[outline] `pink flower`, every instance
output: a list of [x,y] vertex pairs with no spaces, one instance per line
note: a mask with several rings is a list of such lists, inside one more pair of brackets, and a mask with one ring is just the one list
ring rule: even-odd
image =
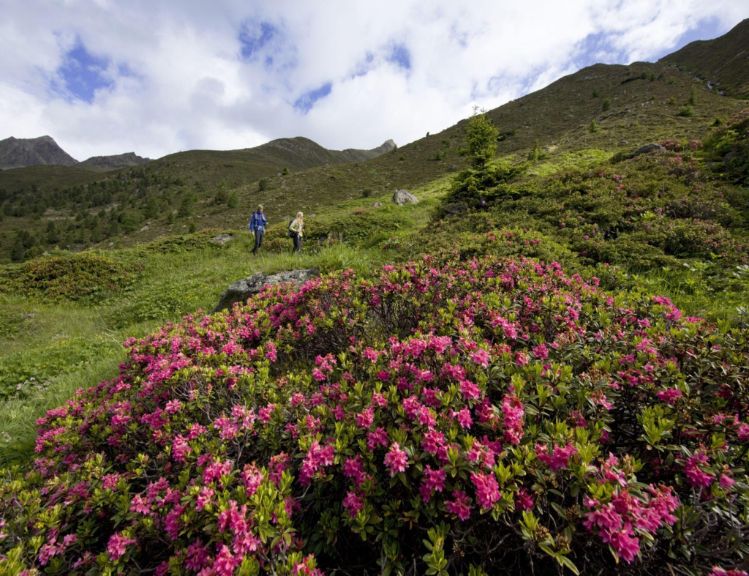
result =
[[453,417],[463,429],[467,429],[471,428],[473,422],[470,410],[468,408],[464,408],[459,411],[453,411],[452,414]]
[[551,470],[556,471],[566,467],[568,464],[570,459],[577,451],[573,444],[569,444],[563,447],[556,445],[553,448],[550,455],[547,447],[542,444],[536,444],[535,450],[537,458],[549,466]]
[[539,359],[547,359],[549,354],[547,345],[542,343],[532,348],[532,352],[535,357]]
[[265,346],[265,357],[271,362],[277,362],[277,349],[275,345],[272,341],[268,341]]
[[247,496],[251,496],[255,493],[262,482],[263,478],[263,473],[253,464],[246,464],[241,474],[242,482],[245,488]]
[[479,349],[470,355],[471,360],[477,364],[485,368],[489,366],[490,356],[486,350],[482,349]]
[[722,474],[719,479],[719,486],[725,490],[730,490],[735,484],[735,480],[726,474]]
[[361,412],[355,415],[355,421],[357,426],[364,429],[367,429],[371,427],[374,421],[374,411],[372,407],[369,407]]
[[322,447],[318,441],[313,441],[300,468],[299,479],[302,485],[306,486],[310,484],[312,479],[315,475],[319,471],[333,463],[335,451],[334,445],[329,444]]
[[504,418],[504,423],[505,429],[504,438],[509,444],[518,445],[523,435],[523,428],[524,408],[522,403],[517,396],[508,394],[503,398],[502,405],[502,410]]
[[189,570],[197,572],[199,571],[207,564],[209,557],[208,553],[204,545],[200,541],[196,541],[189,545],[186,552],[185,567]]
[[402,450],[397,442],[393,442],[384,458],[384,464],[388,467],[391,477],[398,473],[403,472],[407,469],[409,465],[407,453],[403,450]]
[[45,566],[48,564],[50,559],[57,555],[62,551],[61,548],[54,544],[46,543],[40,549],[38,557],[38,561],[40,565]]
[[378,447],[383,447],[387,446],[389,441],[387,433],[384,428],[378,427],[377,429],[367,434],[367,446],[370,451],[374,450]]
[[236,437],[239,431],[238,426],[234,420],[226,417],[220,417],[215,419],[213,424],[215,429],[219,431],[219,435],[222,440],[230,440]]
[[372,348],[371,347],[367,347],[363,352],[363,356],[371,362],[374,363],[376,362],[378,358],[380,353]]
[[636,558],[640,551],[640,542],[633,532],[631,526],[625,525],[623,529],[619,531],[612,532],[610,542],[612,547],[625,562],[630,563]]
[[343,501],[343,505],[351,517],[355,517],[364,507],[364,501],[362,497],[353,491],[349,491],[346,495]]
[[360,485],[369,479],[369,475],[365,472],[361,455],[356,455],[355,457],[346,459],[343,466],[343,473],[345,477],[352,480],[357,487],[362,486]]
[[180,411],[182,407],[181,401],[175,399],[168,401],[165,407],[165,411],[169,414],[174,414]]
[[258,417],[261,422],[267,424],[271,419],[274,411],[276,407],[274,403],[270,403],[258,410]]
[[113,490],[117,485],[121,475],[114,473],[106,475],[102,477],[102,487],[106,490]]
[[676,401],[683,396],[681,390],[674,388],[667,388],[667,389],[656,392],[656,396],[662,401],[668,404],[673,405]]
[[482,509],[486,510],[491,509],[496,502],[501,498],[497,481],[493,473],[484,473],[472,472],[470,477],[476,492],[476,499]]
[[124,535],[121,531],[112,535],[109,539],[107,546],[107,552],[112,560],[116,560],[125,554],[127,547],[137,542],[134,538]]
[[428,502],[434,492],[443,492],[446,476],[446,471],[443,469],[433,469],[428,464],[425,469],[420,487],[420,493],[424,502]]
[[743,570],[737,569],[725,569],[718,566],[714,566],[708,576],[749,576],[749,573]]
[[462,394],[466,400],[470,400],[479,398],[480,394],[480,390],[478,386],[474,383],[466,379],[462,379],[460,382],[460,389]]
[[205,509],[211,502],[215,492],[213,489],[207,486],[203,486],[200,491],[196,500],[196,509],[200,511]]
[[691,485],[697,488],[707,488],[712,484],[715,478],[713,474],[704,471],[701,467],[709,465],[709,458],[704,452],[697,450],[692,456],[688,458],[684,466],[684,471],[688,481]]
[[268,467],[268,477],[277,487],[281,480],[283,473],[288,467],[290,460],[289,455],[284,452],[281,452],[271,457]]
[[146,515],[150,514],[150,507],[146,499],[144,499],[142,495],[136,494],[131,500],[130,506],[130,510],[135,513],[140,514]]
[[233,463],[228,460],[223,462],[220,461],[212,463],[205,468],[203,475],[203,481],[207,484],[214,481],[219,481],[223,476],[227,475],[232,471]]
[[462,490],[454,490],[452,494],[454,500],[445,500],[445,509],[450,513],[458,517],[461,521],[465,521],[469,519],[471,514],[471,506],[470,499]]
[[235,570],[242,561],[242,557],[233,555],[228,546],[223,544],[213,564],[213,571],[218,576],[233,576]]
[[388,405],[388,401],[386,397],[382,394],[377,392],[373,392],[371,402],[373,406],[380,407],[385,407]]
[[738,440],[743,442],[749,440],[749,423],[741,423],[737,429],[737,436]]
[[533,509],[534,505],[534,500],[531,494],[524,488],[520,488],[515,496],[515,508],[520,511]]

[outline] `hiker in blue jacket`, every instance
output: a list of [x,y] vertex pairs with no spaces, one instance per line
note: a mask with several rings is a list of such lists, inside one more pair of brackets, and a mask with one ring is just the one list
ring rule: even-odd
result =
[[266,226],[267,226],[267,220],[264,214],[262,205],[258,205],[257,210],[252,214],[248,224],[248,228],[254,235],[255,242],[252,253],[256,254],[262,243]]

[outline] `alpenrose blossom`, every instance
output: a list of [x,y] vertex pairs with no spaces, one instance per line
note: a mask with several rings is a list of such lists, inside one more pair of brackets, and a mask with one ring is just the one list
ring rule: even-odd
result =
[[384,458],[384,463],[387,467],[391,476],[395,476],[395,474],[405,471],[409,465],[408,456],[404,450],[402,450],[397,442],[393,442]]
[[[297,289],[274,285],[235,309],[210,316],[189,318],[128,344],[128,355],[116,378],[83,391],[39,420],[34,473],[0,485],[0,571],[19,572],[8,566],[11,545],[24,570],[93,571],[104,554],[124,572],[230,574],[243,565],[262,574],[321,574],[309,546],[321,547],[328,571],[351,572],[353,563],[397,571],[404,564],[426,573],[422,531],[442,525],[447,531],[445,557],[459,573],[472,564],[495,574],[520,561],[542,573],[552,565],[537,543],[565,543],[555,552],[568,556],[583,573],[613,573],[621,560],[633,574],[668,561],[676,570],[709,572],[713,565],[739,566],[729,532],[716,527],[698,547],[678,525],[680,502],[690,502],[690,518],[706,523],[715,509],[727,518],[745,516],[747,478],[742,459],[749,434],[747,397],[735,383],[748,381],[747,344],[740,334],[724,335],[707,323],[682,320],[670,300],[645,298],[626,301],[601,291],[596,280],[566,275],[558,263],[487,259],[439,263],[428,261],[388,267],[377,278],[357,279],[350,271],[316,279]],[[669,430],[663,441],[645,441],[644,426],[654,418]],[[526,520],[539,523],[536,532],[521,534],[518,528]],[[700,553],[711,548],[728,551],[721,559]],[[90,519],[117,519],[90,530]]]
[[136,543],[135,539],[122,533],[114,533],[109,539],[107,546],[107,552],[112,560],[116,560],[124,555],[128,547]]

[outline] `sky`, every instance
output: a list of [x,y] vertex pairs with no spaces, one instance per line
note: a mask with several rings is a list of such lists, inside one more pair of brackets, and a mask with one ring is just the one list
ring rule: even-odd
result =
[[238,149],[256,146],[275,138],[305,136],[330,149],[374,148],[389,138],[402,145],[451,126],[477,109],[490,110],[596,62],[625,64],[635,61],[654,61],[692,41],[722,35],[749,15],[747,0],[378,0],[0,0],[0,138],[51,136],[76,159],[133,151],[150,159],[189,149]]

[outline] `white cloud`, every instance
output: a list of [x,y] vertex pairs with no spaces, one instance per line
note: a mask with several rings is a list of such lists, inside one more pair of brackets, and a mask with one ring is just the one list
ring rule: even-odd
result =
[[[329,148],[372,147],[391,137],[401,145],[449,126],[469,114],[474,104],[489,110],[600,58],[621,61],[654,59],[675,48],[681,36],[710,20],[724,32],[749,14],[749,8],[743,0],[669,2],[665,0],[525,0],[475,0],[471,2],[398,0],[305,2],[301,0],[146,1],[74,0],[60,2],[0,0],[2,50],[0,57],[0,137],[50,134],[77,159],[132,150],[153,157],[191,148],[229,149],[254,146],[273,138],[304,135]],[[91,55],[108,61],[107,77],[114,85],[99,89],[89,104],[51,90],[67,52],[79,41]],[[260,38],[264,21],[266,35],[250,59],[242,59],[239,36],[243,26]],[[305,114],[293,106],[299,97],[330,82],[331,90]],[[410,70],[387,59],[395,45],[407,50]]]

